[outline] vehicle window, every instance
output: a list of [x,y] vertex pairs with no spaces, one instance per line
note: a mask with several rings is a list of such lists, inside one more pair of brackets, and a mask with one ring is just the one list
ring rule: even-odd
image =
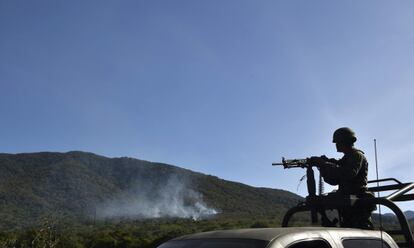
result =
[[322,240],[306,240],[304,241],[300,241],[293,244],[288,247],[290,248],[331,248],[331,247],[326,241]]
[[165,243],[157,248],[265,248],[269,242],[268,241],[249,239],[197,239],[193,240],[184,240],[170,241]]
[[346,239],[342,241],[344,248],[361,248],[365,247],[374,248],[390,248],[390,246],[385,242],[379,239]]

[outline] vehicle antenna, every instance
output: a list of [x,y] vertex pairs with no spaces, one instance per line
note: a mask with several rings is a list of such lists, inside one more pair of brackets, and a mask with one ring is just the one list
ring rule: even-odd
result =
[[[377,148],[377,144],[376,139],[374,139],[374,143],[375,157],[376,173],[377,183],[377,187],[379,187],[379,180],[378,163]],[[381,243],[381,247],[383,248],[383,230],[382,221],[381,206],[382,205],[378,204],[379,216],[380,227]],[[380,193],[378,190],[377,195],[377,197],[380,198]]]

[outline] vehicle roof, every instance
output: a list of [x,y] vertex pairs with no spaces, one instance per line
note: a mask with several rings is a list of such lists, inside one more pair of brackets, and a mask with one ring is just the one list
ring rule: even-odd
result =
[[212,231],[193,234],[183,236],[173,239],[176,240],[203,239],[216,238],[230,238],[253,239],[270,241],[277,237],[284,236],[284,235],[300,233],[311,232],[327,232],[325,231],[340,233],[344,235],[347,234],[354,236],[357,234],[360,234],[364,236],[370,235],[371,236],[378,236],[379,231],[371,231],[359,229],[345,228],[337,228],[315,227],[286,227],[282,228],[264,228],[242,229],[226,230]]

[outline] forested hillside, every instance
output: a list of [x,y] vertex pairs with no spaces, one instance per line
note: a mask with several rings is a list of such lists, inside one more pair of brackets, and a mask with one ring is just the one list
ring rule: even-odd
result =
[[300,197],[287,191],[264,188],[257,188],[180,168],[175,166],[129,158],[109,158],[85,152],[75,152],[61,153],[44,152],[40,153],[12,154],[0,154],[0,219],[0,226],[3,230],[38,225],[44,217],[60,221],[77,222],[122,219],[177,218],[213,218],[253,216],[281,216],[286,209],[299,201]]

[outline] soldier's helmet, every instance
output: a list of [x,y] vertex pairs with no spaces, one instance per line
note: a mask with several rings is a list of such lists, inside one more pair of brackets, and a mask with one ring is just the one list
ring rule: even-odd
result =
[[353,144],[357,139],[353,130],[347,127],[343,127],[336,130],[333,135],[333,143],[338,143]]

